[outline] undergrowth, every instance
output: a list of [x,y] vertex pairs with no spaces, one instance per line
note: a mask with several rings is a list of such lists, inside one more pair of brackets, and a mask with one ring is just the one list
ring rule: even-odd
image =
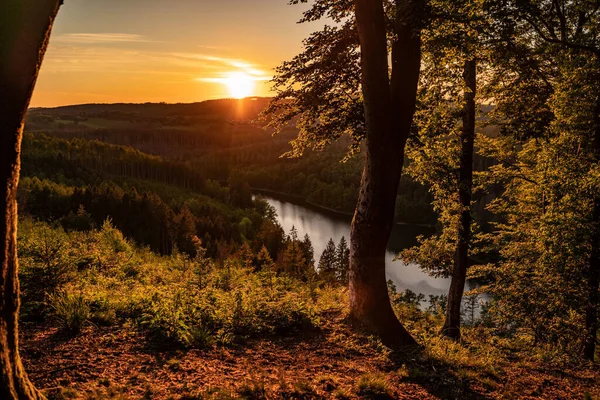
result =
[[[160,344],[200,348],[215,345],[227,345],[242,341],[250,337],[288,334],[304,329],[319,328],[322,313],[341,309],[346,290],[327,286],[314,289],[300,280],[269,270],[259,271],[234,257],[219,263],[203,257],[201,250],[195,259],[178,252],[171,256],[159,256],[126,240],[121,233],[108,222],[99,231],[65,233],[60,227],[53,228],[47,224],[25,220],[21,224],[20,253],[24,303],[35,307],[24,306],[21,319],[34,322],[53,321],[64,333],[77,334],[87,325],[117,325],[131,321],[151,339]],[[44,259],[38,255],[43,250]],[[54,276],[56,270],[61,277]]]

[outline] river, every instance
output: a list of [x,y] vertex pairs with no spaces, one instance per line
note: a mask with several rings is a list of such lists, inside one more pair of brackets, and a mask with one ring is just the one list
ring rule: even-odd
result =
[[[260,197],[264,198],[277,212],[279,222],[287,234],[293,227],[297,228],[299,239],[308,234],[313,244],[315,257],[317,263],[328,241],[331,237],[337,244],[343,235],[349,242],[350,236],[350,225],[351,217],[329,212],[298,200],[281,197],[277,198],[261,193]],[[405,264],[401,261],[393,259],[399,251],[417,244],[417,236],[433,234],[433,228],[408,224],[397,224],[394,228],[389,242],[386,258],[386,276],[393,281],[399,291],[407,289],[426,295],[437,295],[446,294],[451,280],[442,278],[434,278],[423,272],[417,264]]]

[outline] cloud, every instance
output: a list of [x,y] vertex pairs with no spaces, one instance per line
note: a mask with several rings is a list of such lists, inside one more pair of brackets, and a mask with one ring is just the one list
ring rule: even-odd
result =
[[[231,76],[239,74],[234,72],[228,72],[224,73],[217,74],[220,76],[206,77],[199,77],[194,80],[199,82],[216,83],[226,83],[230,80]],[[265,75],[256,75],[248,73],[245,70],[240,73],[246,76],[251,80],[256,82],[261,81],[269,81],[273,78]]]
[[232,73],[243,73],[251,79],[255,81],[269,81],[273,78],[258,66],[247,61],[238,59],[201,54],[191,53],[174,53],[173,55],[177,60],[178,63],[189,64],[195,60],[202,62],[202,68],[206,70],[217,71],[213,73],[198,77],[194,80],[201,82],[218,83],[226,82]]
[[55,41],[66,43],[89,44],[98,44],[121,43],[156,43],[155,41],[149,40],[142,35],[119,33],[72,33],[56,36]]
[[[255,81],[270,81],[271,77],[265,68],[246,60],[200,52],[179,52],[152,50],[146,48],[142,49],[135,45],[127,46],[111,46],[115,43],[126,43],[145,40],[143,36],[126,34],[72,34],[60,36],[64,40],[51,43],[44,62],[43,71],[47,73],[67,73],[72,72],[89,73],[91,78],[95,73],[110,74],[128,74],[133,75],[140,79],[145,79],[153,75],[174,76],[198,82],[222,83],[233,73],[243,73]],[[98,44],[93,46],[88,45],[91,43]]]

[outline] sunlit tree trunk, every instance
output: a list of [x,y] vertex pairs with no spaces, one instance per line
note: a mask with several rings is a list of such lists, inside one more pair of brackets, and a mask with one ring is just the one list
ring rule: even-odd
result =
[[[591,236],[591,254],[588,269],[588,303],[586,309],[586,332],[583,353],[585,358],[593,361],[595,355],[598,326],[598,308],[600,300],[599,296],[600,284],[600,197],[594,198],[593,213],[593,217],[594,229]],[[595,125],[595,133],[593,143],[593,149],[595,156],[595,161],[600,163],[600,96],[597,96],[594,119]],[[597,64],[600,64],[600,60],[600,55],[596,55]],[[600,81],[597,86],[600,87]],[[600,71],[600,65],[598,70]]]
[[20,150],[24,120],[43,57],[48,44],[51,28],[61,2],[57,0],[3,0],[0,4],[0,174],[1,184],[0,189],[2,238],[0,249],[0,399],[39,399],[43,397],[35,388],[28,378],[21,361],[18,349],[18,327],[19,297],[18,266],[16,249],[17,245],[17,209],[16,198],[20,167]]
[[473,177],[473,157],[474,147],[476,106],[475,102],[476,88],[476,61],[468,60],[464,63],[463,77],[466,90],[464,95],[463,116],[463,123],[460,141],[459,190],[459,201],[461,209],[458,223],[456,247],[450,288],[448,294],[445,322],[442,331],[443,335],[456,340],[460,339],[461,306],[469,260],[468,256],[471,237],[471,208]]
[[356,23],[361,46],[362,86],[367,131],[366,150],[366,161],[362,177],[358,201],[351,227],[351,247],[349,280],[351,313],[353,318],[379,334],[383,342],[390,347],[415,346],[416,342],[399,321],[391,306],[387,289],[385,270],[386,248],[394,221],[395,202],[404,159],[404,150],[413,119],[420,68],[420,38],[413,28],[412,14],[415,1],[397,0],[398,20],[395,28],[396,37],[392,52],[392,78],[390,83],[388,68],[388,53],[383,5],[382,0],[355,0]]

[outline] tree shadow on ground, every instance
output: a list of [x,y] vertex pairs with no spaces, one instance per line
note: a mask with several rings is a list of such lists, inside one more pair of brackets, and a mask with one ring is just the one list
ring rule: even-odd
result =
[[423,347],[416,349],[402,349],[391,353],[389,357],[390,361],[389,369],[395,371],[401,376],[402,382],[415,384],[420,386],[430,394],[441,399],[490,399],[493,398],[474,390],[470,382],[464,375],[464,371],[460,371],[457,367],[429,356]]

